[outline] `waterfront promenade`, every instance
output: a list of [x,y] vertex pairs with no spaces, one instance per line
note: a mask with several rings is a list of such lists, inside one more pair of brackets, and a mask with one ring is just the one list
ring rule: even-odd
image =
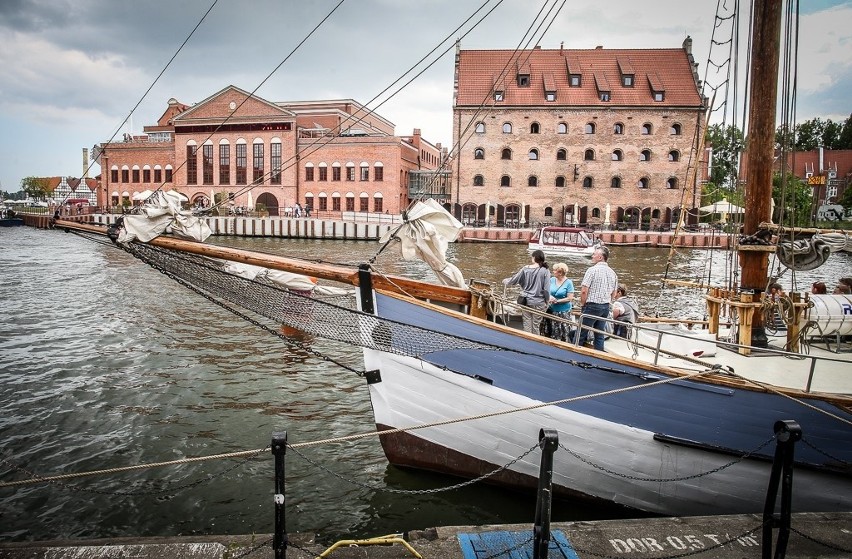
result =
[[[374,241],[398,225],[390,223],[311,218],[220,216],[204,218],[214,235],[311,239],[358,240]],[[729,248],[732,236],[712,230],[696,232],[682,232],[676,236],[673,231],[600,230],[596,232],[606,245],[620,246],[668,247],[672,246],[688,248]],[[534,230],[496,227],[464,227],[458,242],[493,242],[527,244]],[[114,214],[85,214],[77,216],[62,216],[67,220],[78,220],[107,226],[115,223],[122,216]],[[25,224],[46,229],[49,225],[49,215],[23,215]]]

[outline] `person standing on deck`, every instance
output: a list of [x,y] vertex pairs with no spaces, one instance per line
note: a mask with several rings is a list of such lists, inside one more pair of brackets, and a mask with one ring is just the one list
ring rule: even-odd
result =
[[604,347],[606,320],[610,311],[610,303],[615,296],[618,284],[617,274],[608,266],[609,248],[600,245],[594,252],[592,258],[593,264],[586,272],[582,281],[580,297],[581,311],[583,315],[581,331],[578,342],[580,346],[584,345],[589,335],[589,326],[599,331],[594,333],[594,349],[603,351]]
[[[523,267],[513,277],[504,279],[503,283],[507,285],[520,285],[522,289],[518,302],[522,307],[522,317],[524,330],[538,335],[540,327],[550,296],[550,271],[546,262],[544,253],[540,250],[534,250],[531,256],[531,263]],[[529,309],[533,309],[540,312],[533,312]]]

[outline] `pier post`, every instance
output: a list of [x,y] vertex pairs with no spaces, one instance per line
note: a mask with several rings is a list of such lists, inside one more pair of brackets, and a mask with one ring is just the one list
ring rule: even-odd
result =
[[275,472],[274,479],[274,499],[275,521],[273,540],[273,547],[275,559],[282,559],[286,557],[287,539],[285,516],[285,457],[287,441],[287,431],[283,432],[273,433],[271,447],[275,461],[274,468]]
[[[762,544],[762,559],[772,559],[772,537],[774,527],[779,529],[775,553],[776,559],[785,557],[790,531],[794,449],[795,443],[802,439],[802,430],[798,423],[792,420],[784,420],[775,422],[774,428],[777,444],[771,471],[763,515]],[[780,513],[775,514],[775,508],[779,484],[781,491]]]
[[551,537],[550,526],[552,494],[553,456],[558,447],[558,432],[552,429],[541,429],[539,435],[539,445],[542,450],[538,487],[534,529],[534,559],[546,559],[548,555],[548,549]]

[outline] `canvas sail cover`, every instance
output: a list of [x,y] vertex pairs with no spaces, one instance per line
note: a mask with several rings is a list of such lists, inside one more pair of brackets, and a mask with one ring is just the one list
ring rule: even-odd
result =
[[463,225],[433,199],[422,201],[417,201],[408,213],[406,222],[398,229],[389,231],[380,239],[380,243],[386,243],[394,237],[401,241],[396,244],[404,260],[422,260],[434,271],[438,279],[442,284],[466,289],[464,277],[458,268],[446,260],[446,253],[449,243],[457,239]]
[[156,191],[147,198],[139,213],[124,216],[124,224],[118,238],[118,242],[128,242],[137,239],[143,242],[148,242],[165,232],[170,226],[173,234],[180,238],[196,240],[202,242],[212,233],[206,222],[193,215],[190,211],[181,210],[181,203],[184,199],[183,195],[175,191]]

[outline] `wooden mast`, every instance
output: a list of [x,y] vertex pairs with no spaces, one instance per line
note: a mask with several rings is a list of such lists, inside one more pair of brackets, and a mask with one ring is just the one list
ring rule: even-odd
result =
[[[773,163],[775,142],[775,126],[782,4],[780,0],[756,0],[754,4],[751,63],[751,88],[749,102],[749,122],[747,140],[748,165],[746,174],[744,234],[752,235],[757,232],[761,223],[771,221],[771,203]],[[741,251],[739,255],[742,269],[741,285],[744,290],[754,290],[754,301],[758,301],[766,286],[768,271],[768,256],[766,252]],[[752,345],[756,347],[767,347],[767,342],[762,313],[755,313],[752,325]]]

